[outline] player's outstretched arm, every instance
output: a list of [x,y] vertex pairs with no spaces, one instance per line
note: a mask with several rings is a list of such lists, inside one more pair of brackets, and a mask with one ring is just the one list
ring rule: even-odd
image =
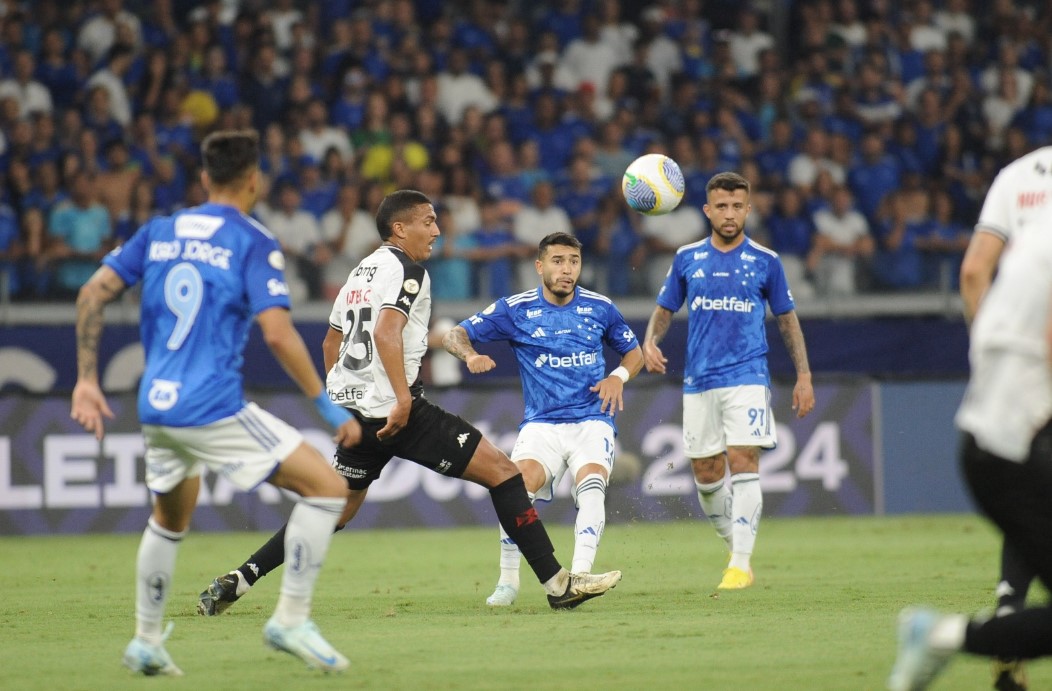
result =
[[601,412],[608,412],[612,417],[616,412],[624,410],[623,393],[624,384],[641,370],[643,366],[643,356],[641,347],[636,347],[623,356],[618,367],[611,371],[609,375],[590,388],[590,391],[598,393],[601,403]]
[[306,396],[312,400],[321,416],[336,429],[335,439],[341,446],[354,446],[362,438],[360,425],[347,410],[332,403],[311,359],[301,336],[292,323],[288,310],[281,307],[272,307],[261,312],[256,316],[265,342],[283,368]]
[[667,359],[658,346],[667,333],[671,323],[673,313],[669,310],[658,305],[652,314],[648,323],[642,349],[643,358],[647,371],[662,374],[666,372]]
[[112,419],[114,415],[101,390],[98,379],[98,346],[104,323],[103,314],[105,305],[119,297],[127,285],[111,267],[101,266],[79,291],[76,306],[77,315],[76,326],[78,379],[72,394],[71,417],[100,440],[104,437],[103,417]]
[[811,372],[809,366],[805,344],[799,320],[794,310],[777,316],[779,330],[797,374],[797,380],[793,390],[793,408],[797,414],[798,418],[802,418],[813,410],[815,403]]
[[494,369],[495,363],[490,356],[478,353],[473,347],[467,332],[463,327],[458,325],[445,334],[442,344],[446,351],[466,363],[469,371],[473,373],[483,373]]

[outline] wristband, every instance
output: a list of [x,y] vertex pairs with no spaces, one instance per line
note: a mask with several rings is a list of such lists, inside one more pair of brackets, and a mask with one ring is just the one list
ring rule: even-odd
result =
[[333,403],[328,394],[327,390],[323,388],[320,394],[312,400],[320,416],[329,424],[333,427],[338,427],[352,417],[350,412],[344,408]]
[[614,376],[620,378],[626,384],[630,376],[628,370],[623,366],[619,366],[611,371],[609,376]]

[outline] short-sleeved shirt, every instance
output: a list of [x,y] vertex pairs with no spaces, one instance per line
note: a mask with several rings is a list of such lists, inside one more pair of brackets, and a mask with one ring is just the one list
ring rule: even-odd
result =
[[638,346],[638,340],[620,312],[606,296],[577,286],[574,297],[565,306],[554,305],[545,299],[540,288],[502,298],[460,324],[474,343],[508,341],[515,353],[522,383],[525,409],[522,425],[531,422],[564,423],[598,419],[613,425],[611,415],[600,411],[601,401],[597,394],[589,389],[607,376],[603,349],[605,344],[623,356]]
[[754,384],[771,385],[766,355],[768,349],[764,324],[767,305],[776,316],[795,310],[795,306],[781,262],[775,252],[747,238],[737,247],[725,253],[713,248],[710,237],[701,241],[680,247],[656,301],[660,307],[676,312],[686,303],[688,310],[688,337],[684,377],[684,393],[697,393],[716,388]]
[[[1052,373],[1049,369],[1048,323],[1052,300],[1052,232],[1019,232],[1018,225],[1008,229],[1013,239],[1001,260],[997,275],[985,296],[971,329],[970,357],[972,373],[966,395],[955,420],[960,428],[973,434],[980,448],[1004,458],[1024,462],[1034,435],[1052,416]],[[1027,222],[1047,226],[1052,223],[1052,207],[1027,216]]]
[[1035,228],[1040,229],[1044,228],[1036,219],[1046,217],[1048,209],[1052,209],[1052,191],[1049,187],[1050,175],[1052,168],[1052,147],[1043,147],[1018,159],[1002,169],[995,178],[987,194],[975,229],[991,233],[1008,243],[1016,234]]
[[207,204],[148,221],[127,242],[104,257],[103,263],[113,269],[128,286],[142,282],[140,331],[146,362],[137,400],[141,423],[178,427],[199,426],[236,414],[245,405],[241,371],[244,349],[253,317],[268,308],[290,308],[282,254],[275,238],[261,225],[231,206]]
[[327,388],[331,399],[338,404],[356,410],[366,418],[385,418],[396,401],[394,390],[376,350],[373,331],[381,310],[394,308],[408,318],[402,334],[406,382],[417,393],[423,389],[417,381],[422,359],[427,350],[427,339],[431,308],[431,289],[430,278],[423,266],[409,258],[401,248],[383,244],[351,271],[334,304],[329,319],[330,327],[344,334],[337,360],[327,375]]

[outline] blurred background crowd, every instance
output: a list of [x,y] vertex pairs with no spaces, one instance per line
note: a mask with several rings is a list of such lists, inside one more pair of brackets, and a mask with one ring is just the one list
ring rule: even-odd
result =
[[[716,171],[737,170],[753,182],[753,210],[746,232],[781,255],[797,297],[954,289],[960,260],[987,187],[1001,165],[1052,140],[1052,96],[1049,81],[1052,2],[1017,0],[660,0],[651,4],[613,0],[209,0],[0,0],[0,301],[67,300],[96,268],[99,259],[153,215],[202,203],[198,143],[213,129],[253,127],[261,132],[266,189],[254,213],[282,241],[294,300],[331,300],[350,269],[379,243],[372,215],[384,194],[398,188],[417,188],[435,199],[443,235],[429,264],[436,299],[460,300],[505,295],[536,285],[532,260],[538,239],[553,231],[572,231],[586,247],[584,284],[614,296],[654,296],[677,247],[706,236],[705,184]],[[649,218],[628,211],[620,194],[621,173],[632,159],[647,152],[664,152],[679,162],[688,183],[684,201],[673,214]]]

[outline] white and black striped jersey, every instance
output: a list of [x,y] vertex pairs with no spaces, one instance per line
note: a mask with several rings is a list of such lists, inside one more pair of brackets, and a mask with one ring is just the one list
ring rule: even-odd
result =
[[387,416],[396,399],[388,376],[376,351],[373,330],[381,309],[396,309],[408,317],[403,333],[404,366],[408,385],[416,385],[423,355],[427,349],[427,339],[431,308],[431,289],[430,278],[423,266],[413,261],[399,248],[384,244],[363,260],[349,275],[336,300],[329,318],[330,327],[343,333],[343,340],[336,363],[328,373],[326,382],[329,395],[337,404],[354,409],[366,417],[383,418]]

